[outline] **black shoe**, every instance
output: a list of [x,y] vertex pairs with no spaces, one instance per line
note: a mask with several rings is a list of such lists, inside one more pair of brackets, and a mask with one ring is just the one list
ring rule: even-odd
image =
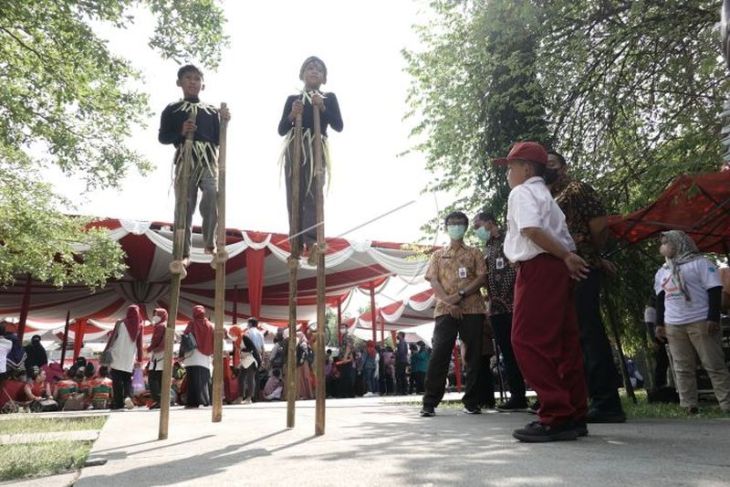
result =
[[435,416],[435,411],[433,406],[428,406],[424,405],[421,410],[420,412],[420,416],[423,417],[431,417]]
[[481,409],[478,407],[474,407],[464,406],[463,410],[462,411],[466,414],[473,414],[471,415],[477,414],[481,414]]
[[513,431],[513,437],[523,442],[533,443],[559,441],[569,441],[577,439],[578,434],[572,422],[568,422],[558,425],[547,425],[536,421],[530,423],[523,428]]
[[573,422],[573,426],[576,432],[578,437],[585,437],[589,434],[586,422],[584,420],[582,421],[575,421]]
[[528,410],[527,404],[525,400],[518,400],[511,398],[504,402],[499,404],[496,408],[497,411],[502,412],[524,412]]
[[590,409],[586,415],[585,422],[588,423],[622,423],[626,422],[626,417],[623,411],[614,412],[616,411],[600,411],[596,409]]

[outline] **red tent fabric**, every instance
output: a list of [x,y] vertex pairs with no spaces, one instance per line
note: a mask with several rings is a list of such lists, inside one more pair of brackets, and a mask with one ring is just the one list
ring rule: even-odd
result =
[[668,230],[682,230],[692,237],[701,251],[730,254],[730,170],[721,172],[678,176],[652,205],[624,216],[617,215],[609,218],[609,227],[617,238],[633,244]]
[[[87,320],[108,329],[113,322],[124,317],[126,308],[131,304],[138,304],[146,320],[156,307],[168,307],[172,242],[171,223],[109,219],[101,219],[92,224],[96,227],[105,228],[112,239],[119,242],[126,254],[127,271],[121,279],[109,282],[104,288],[91,291],[87,287],[70,285],[60,289],[38,282],[32,282],[26,333],[36,329],[63,329],[67,310],[77,322]],[[261,321],[283,326],[288,320],[288,274],[287,260],[290,248],[287,235],[281,234],[228,229],[226,249],[231,259],[227,262],[225,320],[232,323],[256,315]],[[327,239],[326,270],[326,298],[329,306],[335,306],[357,287],[366,287],[373,283],[377,286],[396,275],[412,278],[420,276],[425,272],[424,261],[398,243],[369,241],[361,242],[335,238]],[[203,253],[199,229],[194,228],[193,246],[188,274],[181,287],[180,311],[176,319],[180,324],[189,321],[193,304],[202,304],[212,312],[214,301],[215,273],[210,264],[211,257]],[[298,275],[298,319],[304,322],[316,318],[316,269],[302,262]],[[0,316],[18,319],[21,313],[26,283],[20,282],[0,292]],[[89,327],[87,333],[102,331]]]

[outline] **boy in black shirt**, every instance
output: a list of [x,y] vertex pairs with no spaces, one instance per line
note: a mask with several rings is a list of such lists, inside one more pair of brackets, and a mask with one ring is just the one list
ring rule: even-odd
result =
[[[162,113],[158,140],[163,144],[174,144],[176,149],[174,162],[176,167],[176,179],[180,170],[183,153],[182,149],[187,133],[193,132],[193,159],[188,188],[187,201],[186,230],[183,251],[183,262],[187,265],[189,261],[192,232],[192,219],[198,195],[198,187],[203,191],[200,206],[205,251],[208,255],[215,252],[215,231],[217,220],[217,161],[219,140],[220,120],[230,120],[230,115],[227,109],[218,109],[199,100],[199,92],[204,89],[202,70],[193,65],[185,65],[177,71],[177,84],[182,90],[185,99],[169,104]],[[194,121],[189,119],[190,112],[195,114]]]
[[[297,232],[291,227],[293,206],[291,181],[294,138],[294,126],[297,115],[302,115],[302,140],[299,201],[300,215],[299,220],[303,238],[299,239],[300,249],[303,242],[307,252],[311,250],[316,242],[316,210],[313,163],[314,157],[313,107],[320,109],[320,126],[322,138],[323,165],[326,169],[330,163],[327,145],[327,126],[338,132],[344,128],[337,99],[334,93],[320,93],[319,88],[326,83],[327,69],[323,61],[317,57],[311,56],[305,60],[301,67],[299,77],[305,84],[302,94],[289,96],[286,101],[278,128],[278,133],[285,137],[283,155],[286,174],[287,205],[290,221],[290,236]],[[310,265],[313,261],[314,254],[310,254]]]

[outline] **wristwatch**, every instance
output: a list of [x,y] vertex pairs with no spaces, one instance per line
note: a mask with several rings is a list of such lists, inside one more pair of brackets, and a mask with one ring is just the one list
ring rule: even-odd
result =
[[466,295],[465,291],[463,289],[459,289],[458,292],[459,295],[461,299],[464,299]]

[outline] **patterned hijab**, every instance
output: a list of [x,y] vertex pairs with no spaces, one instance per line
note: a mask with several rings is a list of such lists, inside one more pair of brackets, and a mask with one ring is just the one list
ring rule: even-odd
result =
[[670,271],[673,279],[685,297],[686,301],[691,301],[691,297],[684,281],[681,276],[679,269],[681,265],[692,261],[701,256],[699,250],[694,242],[685,232],[677,230],[671,230],[662,233],[663,242],[669,244],[675,252],[671,258],[665,257],[666,265]]

